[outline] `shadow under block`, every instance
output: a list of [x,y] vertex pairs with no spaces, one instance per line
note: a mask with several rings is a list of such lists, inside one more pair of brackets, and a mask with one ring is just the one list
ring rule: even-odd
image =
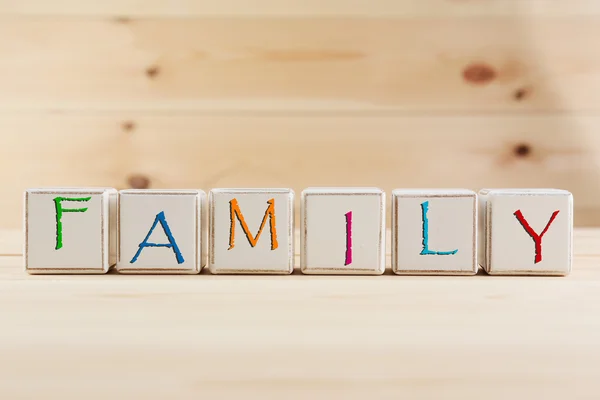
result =
[[392,192],[392,271],[397,274],[462,275],[474,275],[478,272],[477,251],[477,194],[473,191],[461,189],[397,189]]
[[573,231],[573,195],[567,191],[551,189],[485,189],[479,192],[479,236],[479,262],[488,274],[497,275],[566,275],[570,273],[573,255],[572,239]]
[[301,271],[306,274],[349,274],[382,275],[385,270],[385,192],[376,188],[308,188],[302,192],[301,211]]
[[147,190],[124,190],[119,192],[119,239],[117,269],[120,273],[188,274],[198,274],[205,264],[206,246],[205,228],[206,194],[200,190]]
[[117,190],[110,188],[47,188],[45,189],[27,189],[24,196],[24,269],[31,274],[104,274],[116,263],[117,219]]
[[209,267],[212,274],[289,274],[293,272],[294,258],[293,220],[294,216],[294,192],[290,189],[266,189],[212,189],[209,195]]

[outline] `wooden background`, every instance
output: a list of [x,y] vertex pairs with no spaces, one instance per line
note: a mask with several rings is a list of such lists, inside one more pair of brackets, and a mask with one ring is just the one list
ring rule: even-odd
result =
[[577,225],[600,225],[600,37],[600,0],[135,0],[0,0],[0,136],[1,228],[20,228],[21,192],[27,187],[54,185],[173,188],[195,187],[260,186],[292,187],[298,192],[310,185],[369,185],[390,190],[397,187],[499,187],[548,186],[570,189],[575,195]]

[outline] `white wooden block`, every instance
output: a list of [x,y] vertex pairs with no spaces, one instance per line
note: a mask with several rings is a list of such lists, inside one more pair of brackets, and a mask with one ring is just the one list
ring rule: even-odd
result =
[[210,223],[209,244],[210,248],[209,267],[212,274],[289,274],[293,272],[294,258],[293,220],[294,216],[294,192],[290,189],[266,189],[212,189],[209,195],[209,215]]
[[385,272],[385,192],[376,188],[308,188],[302,192],[301,265],[301,271],[306,274],[360,274],[379,275]]
[[399,189],[392,192],[392,271],[397,274],[452,275],[473,275],[477,273],[477,194],[473,191],[461,189]]
[[485,189],[479,192],[480,234],[480,263],[489,274],[496,275],[567,275],[571,270],[573,252],[572,247],[573,223],[573,195],[567,191],[551,189]]
[[204,217],[206,205],[206,193],[200,190],[124,190],[119,192],[119,245],[117,269],[120,273],[191,274],[198,273],[205,264],[206,244]]
[[29,189],[24,192],[24,268],[30,274],[98,274],[106,273],[116,262],[117,225],[116,221],[117,201],[117,190],[110,188],[49,188],[45,189]]

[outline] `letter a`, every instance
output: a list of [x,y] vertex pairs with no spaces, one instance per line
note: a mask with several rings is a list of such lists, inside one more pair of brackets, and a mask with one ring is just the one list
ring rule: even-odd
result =
[[62,201],[83,202],[88,202],[92,197],[79,198],[75,198],[57,197],[53,199],[55,204],[56,218],[56,244],[55,249],[58,250],[63,247],[62,230],[62,216],[64,212],[76,212],[81,213],[86,212],[89,208],[63,209],[62,206]]
[[271,245],[271,250],[274,250],[278,248],[275,213],[274,198],[267,201],[269,205],[264,215],[258,232],[255,237],[250,232],[239,206],[237,199],[233,198],[230,202],[230,213],[231,221],[229,246],[228,250],[233,249],[235,245],[235,218],[237,217],[248,240],[252,248],[255,247],[266,223],[268,218],[270,221]]
[[429,200],[421,204],[422,212],[422,241],[423,249],[419,255],[453,255],[457,253],[458,249],[451,251],[433,251],[429,249],[429,242],[428,244],[429,236],[429,223],[427,214],[429,209]]
[[[145,238],[142,243],[139,244],[139,248],[135,255],[130,262],[132,264],[136,262],[141,253],[144,248],[149,247],[159,247],[172,248],[177,260],[178,264],[181,264],[185,261],[166,221],[165,215],[162,211],[158,214],[157,214],[153,224],[150,230]],[[169,244],[160,244],[152,243],[148,242],[149,238],[159,222],[160,222],[162,228],[169,241]]]
[[527,233],[531,236],[535,244],[535,259],[534,263],[536,264],[542,261],[542,239],[559,213],[559,211],[555,211],[552,215],[546,226],[540,235],[535,232],[524,217],[521,210],[517,210],[514,214]]

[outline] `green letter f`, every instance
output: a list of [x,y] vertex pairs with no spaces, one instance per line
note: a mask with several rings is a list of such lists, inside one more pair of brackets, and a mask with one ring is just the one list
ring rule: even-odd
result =
[[62,202],[64,201],[85,202],[89,201],[92,197],[79,198],[75,198],[55,197],[54,200],[56,212],[56,245],[55,249],[57,250],[63,248],[62,235],[62,216],[64,212],[84,212],[88,210],[88,208],[64,209],[62,207]]

